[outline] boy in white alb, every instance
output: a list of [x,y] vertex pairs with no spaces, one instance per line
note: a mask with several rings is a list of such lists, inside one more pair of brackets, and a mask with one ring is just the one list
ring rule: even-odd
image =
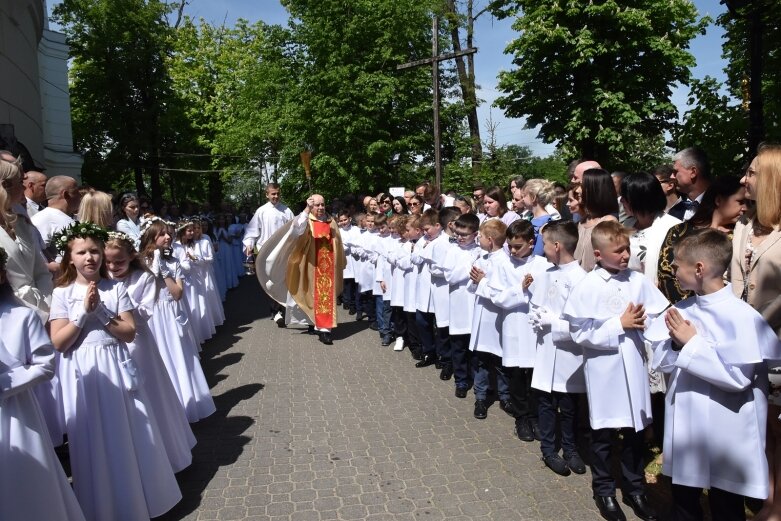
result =
[[348,210],[344,209],[338,213],[337,223],[339,228],[346,259],[346,264],[343,274],[343,285],[342,300],[344,309],[348,310],[350,315],[354,315],[356,311],[355,304],[356,287],[355,274],[356,256],[353,255],[353,245],[359,232],[358,228],[352,224],[352,220]]
[[443,275],[449,286],[449,315],[458,318],[450,321],[449,336],[452,365],[455,384],[455,397],[466,398],[468,391],[473,386],[469,346],[475,300],[474,293],[467,291],[471,269],[481,252],[476,240],[480,220],[475,214],[463,214],[455,220],[453,227],[458,247],[451,249],[442,267]]
[[610,521],[626,519],[615,497],[616,483],[611,473],[610,454],[617,431],[621,433],[623,440],[621,459],[623,499],[643,520],[656,520],[657,516],[646,497],[643,459],[644,443],[643,431],[651,422],[650,387],[644,360],[645,348],[642,333],[647,318],[653,319],[664,311],[669,304],[661,292],[643,275],[628,269],[630,251],[627,230],[616,221],[603,221],[593,228],[591,242],[598,265],[572,291],[563,311],[563,317],[570,322],[573,339],[583,348],[584,367],[592,431],[591,450],[592,487],[596,504],[602,516]]
[[416,319],[417,301],[416,297],[417,279],[417,266],[412,263],[411,256],[417,243],[421,241],[423,234],[420,216],[411,214],[406,221],[406,237],[407,241],[397,255],[397,267],[404,272],[403,308],[406,324],[410,352],[414,360],[422,360],[423,356],[419,332]]
[[490,275],[486,293],[492,302],[500,308],[498,319],[501,326],[501,334],[502,366],[508,379],[510,402],[499,402],[505,412],[516,418],[516,435],[523,441],[534,441],[537,428],[537,403],[535,394],[530,387],[536,355],[537,337],[529,321],[530,312],[529,303],[530,294],[526,291],[533,278],[547,269],[549,265],[545,258],[534,254],[535,240],[535,232],[532,224],[525,220],[516,220],[507,227],[505,246],[510,254],[508,263],[503,263]]
[[501,344],[501,327],[498,320],[500,308],[491,301],[488,289],[488,281],[492,273],[502,265],[511,263],[503,247],[507,226],[497,218],[483,221],[478,234],[478,242],[483,251],[470,270],[470,282],[466,289],[476,295],[469,349],[474,352],[474,393],[475,397],[474,418],[483,419],[487,417],[489,385],[491,372],[496,374],[497,392],[503,410],[510,408],[510,394],[508,380],[501,362],[502,353]]
[[391,342],[391,322],[390,291],[391,287],[390,270],[387,259],[388,242],[391,238],[386,216],[382,213],[375,216],[375,239],[372,248],[374,255],[374,272],[375,284],[373,288],[373,293],[375,304],[377,327],[382,346],[388,346]]
[[431,279],[436,331],[436,340],[437,360],[441,367],[440,380],[449,380],[453,374],[451,344],[449,339],[450,311],[449,299],[450,295],[450,287],[444,276],[444,265],[446,260],[456,246],[453,241],[452,222],[462,213],[456,207],[445,207],[439,213],[439,222],[442,232],[438,239],[431,244],[427,254]]
[[703,519],[700,498],[703,490],[707,488],[712,520],[745,520],[744,497],[767,498],[769,491],[767,462],[765,454],[768,385],[766,360],[781,360],[781,346],[776,335],[760,314],[733,294],[732,288],[722,280],[732,258],[732,244],[725,234],[714,229],[705,229],[681,240],[675,247],[673,269],[681,288],[695,292],[696,296],[683,300],[652,324],[645,334],[654,347],[653,367],[670,374],[666,403],[663,473],[672,479],[673,519]]
[[[551,221],[542,229],[543,249],[546,258],[552,265],[543,273],[535,277],[530,287],[532,312],[531,322],[537,334],[537,348],[531,385],[536,391],[538,406],[538,430],[543,461],[551,470],[561,475],[569,475],[571,471],[582,475],[587,470],[577,451],[576,441],[578,393],[586,393],[583,365],[582,349],[572,340],[569,323],[560,316],[571,290],[585,277],[586,273],[574,258],[574,253],[578,239],[578,228],[572,221]],[[564,457],[558,455],[556,439],[557,421],[560,428],[560,444]]]
[[411,255],[411,262],[417,266],[416,285],[416,321],[422,347],[423,358],[414,366],[420,368],[438,364],[437,352],[439,351],[440,333],[437,329],[436,324],[430,267],[430,253],[436,241],[447,240],[446,236],[442,238],[442,228],[439,222],[438,212],[433,209],[427,209],[421,217],[421,227],[424,233],[423,238],[416,243]]
[[394,351],[402,351],[405,345],[409,345],[406,319],[403,308],[404,302],[404,276],[405,272],[399,265],[399,259],[410,252],[407,238],[406,227],[408,216],[404,215],[397,215],[390,225],[393,242],[387,253],[387,260],[391,267],[390,303],[391,307],[391,322],[393,329],[393,333],[396,338],[394,345]]

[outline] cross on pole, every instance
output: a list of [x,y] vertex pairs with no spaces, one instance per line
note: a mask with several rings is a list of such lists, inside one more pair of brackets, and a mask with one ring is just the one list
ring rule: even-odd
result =
[[439,112],[440,108],[439,83],[439,62],[471,54],[476,53],[478,49],[473,47],[455,52],[447,53],[440,55],[438,42],[439,28],[439,19],[435,15],[433,19],[432,38],[432,57],[401,64],[396,67],[397,71],[429,64],[432,64],[433,103],[434,125],[434,153],[436,184],[437,189],[441,191],[441,153],[440,116]]

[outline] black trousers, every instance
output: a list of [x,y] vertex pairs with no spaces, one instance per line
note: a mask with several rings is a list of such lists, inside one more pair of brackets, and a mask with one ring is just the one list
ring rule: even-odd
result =
[[[708,498],[712,521],[746,521],[744,503],[744,496],[711,487],[708,494]],[[670,519],[674,521],[702,521],[703,513],[700,503],[702,492],[701,488],[672,484],[673,507]]]
[[416,313],[403,311],[405,319],[407,335],[408,345],[414,350],[420,350],[421,346],[421,341],[419,331],[416,320]]
[[577,428],[577,398],[575,394],[552,391],[551,393],[541,391],[537,391],[538,411],[538,428],[541,440],[540,447],[543,456],[549,456],[557,453],[556,432],[557,417],[559,422],[561,436],[560,445],[565,458],[577,452],[576,436]]
[[[615,496],[616,483],[611,473],[610,464],[610,456],[613,447],[620,445],[619,457],[622,476],[621,488],[624,494],[645,494],[645,484],[643,459],[644,449],[644,431],[636,431],[632,428],[625,428],[619,429],[608,428],[592,430],[591,455],[592,487],[595,495],[604,496]],[[619,432],[622,436],[623,440],[618,440]]]
[[460,335],[449,335],[449,341],[451,348],[451,357],[456,387],[464,388],[471,387],[473,383],[473,372],[471,368],[471,356],[472,352],[469,350],[470,334]]
[[349,310],[355,311],[356,309],[355,295],[357,286],[354,278],[347,278],[343,280],[343,285],[342,300],[347,306]]
[[533,371],[532,368],[509,367],[504,369],[508,379],[510,399],[515,410],[519,418],[527,420],[536,420],[538,416],[537,392],[531,388],[531,383]]

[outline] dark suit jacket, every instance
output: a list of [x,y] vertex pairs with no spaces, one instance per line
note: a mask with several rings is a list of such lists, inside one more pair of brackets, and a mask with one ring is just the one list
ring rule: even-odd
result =
[[679,219],[683,222],[687,204],[687,199],[682,198],[679,202],[672,207],[668,212],[668,214]]

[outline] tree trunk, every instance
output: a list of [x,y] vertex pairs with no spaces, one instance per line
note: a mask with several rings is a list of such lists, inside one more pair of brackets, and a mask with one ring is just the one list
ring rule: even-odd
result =
[[[474,178],[479,174],[482,162],[482,147],[478,117],[473,55],[468,55],[469,68],[465,65],[464,58],[460,56],[455,58],[460,87],[467,114],[467,118],[470,135],[472,166]],[[457,7],[454,0],[448,0],[447,5],[449,13],[451,38],[454,52],[462,51],[457,20],[458,16]],[[472,14],[472,0],[468,0],[467,13],[467,47],[472,47],[474,20]]]

